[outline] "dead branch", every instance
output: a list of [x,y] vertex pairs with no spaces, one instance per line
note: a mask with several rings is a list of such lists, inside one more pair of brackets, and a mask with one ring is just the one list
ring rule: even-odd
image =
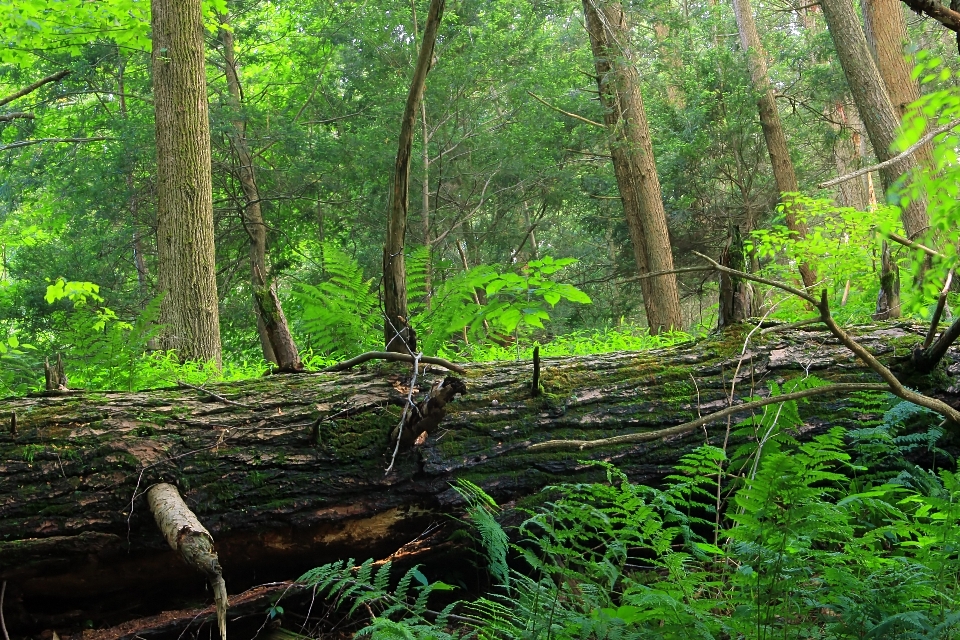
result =
[[112,140],[113,138],[102,136],[79,138],[44,138],[29,140],[19,141],[5,145],[0,146],[0,151],[4,151],[12,149],[25,147],[43,143],[54,143],[58,144],[65,143],[84,143],[108,140]]
[[581,450],[606,446],[650,441],[685,435],[692,432],[705,425],[732,415],[774,404],[827,393],[859,391],[881,391],[888,390],[888,385],[877,383],[843,383],[807,389],[787,394],[772,396],[759,400],[731,406],[686,423],[660,430],[616,436],[593,440],[552,440],[530,445],[527,449],[532,452],[539,451],[568,450]]
[[35,115],[33,113],[25,112],[11,112],[13,113],[4,114],[0,115],[0,122],[9,122],[15,119],[35,119]]
[[948,29],[956,32],[960,32],[960,13],[944,6],[939,0],[902,0],[903,3],[919,15],[925,14],[939,22]]
[[[398,361],[414,363],[414,356],[408,354],[389,352],[366,352],[351,359],[324,369],[323,372],[334,372],[343,371],[368,361],[376,359],[394,361]],[[462,367],[442,358],[424,356],[419,358],[419,362],[425,364],[433,364],[464,375],[467,371]]]
[[941,317],[946,306],[947,299],[953,279],[954,269],[949,269],[944,286],[939,296],[937,306],[933,315],[929,329],[923,345],[923,349],[928,349],[933,342],[934,336],[938,328]]
[[563,110],[549,103],[544,99],[529,91],[526,92],[536,100],[549,108],[567,116],[588,124],[605,129],[605,125],[588,119],[580,115]]
[[891,240],[906,247],[921,251],[933,257],[946,258],[946,256],[936,250],[909,239],[893,232],[890,232],[884,235]]
[[851,180],[867,173],[883,169],[895,164],[905,158],[911,155],[928,143],[935,137],[959,125],[960,125],[960,118],[945,125],[943,125],[932,130],[925,135],[917,142],[899,154],[887,160],[872,166],[862,168],[858,170],[831,180],[825,182],[818,185],[819,188],[824,189]]

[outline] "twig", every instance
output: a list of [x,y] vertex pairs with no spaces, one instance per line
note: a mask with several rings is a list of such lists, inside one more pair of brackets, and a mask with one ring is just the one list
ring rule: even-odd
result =
[[582,116],[561,109],[549,103],[542,98],[531,92],[527,91],[528,94],[536,100],[549,108],[567,116],[591,125],[605,129],[605,125],[588,119]]
[[790,330],[812,324],[821,322],[821,317],[813,317],[815,318],[810,318],[796,322],[787,324],[774,326],[761,330],[761,335],[766,335],[771,333]]
[[387,475],[392,471],[400,445],[403,431],[404,424],[407,418],[410,408],[413,404],[412,399],[419,371],[419,364],[422,356],[420,352],[413,356],[413,372],[408,391],[407,400],[399,422],[395,448],[392,455],[390,464],[384,473]]
[[[353,358],[338,364],[323,369],[322,372],[336,372],[343,371],[368,361],[376,359],[392,361],[399,361],[412,363],[416,360],[413,355],[391,352],[367,352]],[[422,356],[417,360],[424,364],[430,364],[442,367],[460,374],[466,374],[466,370],[462,367],[442,358]]]
[[960,125],[960,118],[949,123],[936,128],[930,131],[917,142],[899,154],[887,160],[871,166],[863,168],[853,172],[825,182],[818,185],[819,188],[824,189],[851,180],[867,173],[883,169],[888,167],[911,155],[938,135],[943,133]]
[[949,269],[944,286],[938,299],[937,306],[933,315],[929,329],[923,345],[924,350],[928,349],[933,342],[943,312],[945,308],[947,299],[953,279],[954,269]]
[[619,283],[623,283],[646,279],[661,276],[681,273],[713,271],[714,267],[685,267],[670,270],[653,272],[629,277],[619,281]]
[[531,389],[531,396],[536,397],[540,395],[540,360],[539,345],[534,347],[533,354],[533,377]]
[[816,298],[806,292],[786,284],[760,277],[723,266],[707,256],[696,251],[692,251],[693,254],[698,256],[710,263],[715,270],[727,273],[745,279],[775,287],[793,294],[810,303],[814,306],[818,306],[818,302]]
[[683,435],[691,432],[704,425],[728,416],[762,407],[772,404],[794,400],[825,393],[856,391],[882,391],[889,390],[888,385],[877,383],[839,383],[770,397],[729,407],[711,414],[683,424],[656,431],[628,434],[593,440],[552,440],[530,445],[527,449],[532,452],[563,450],[579,450],[620,444],[637,443]]
[[217,400],[226,404],[256,410],[258,407],[230,400],[220,395],[198,386],[193,385],[178,379],[176,383],[180,386],[184,386],[208,395]]

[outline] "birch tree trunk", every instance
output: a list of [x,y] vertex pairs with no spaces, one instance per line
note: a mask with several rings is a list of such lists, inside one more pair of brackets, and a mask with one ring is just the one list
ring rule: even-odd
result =
[[[639,87],[639,80],[629,47],[630,31],[621,4],[606,0],[583,0],[585,21],[593,53],[605,123],[609,132],[611,155],[639,275],[674,269],[669,231],[657,174],[649,128]],[[676,276],[671,274],[640,280],[649,329],[654,334],[683,326]]]
[[204,52],[204,27],[200,0],[151,0],[153,44],[152,55],[157,156],[159,290],[163,296],[160,319],[165,328],[160,340],[163,348],[176,349],[181,359],[221,362],[221,353],[212,204],[211,159]]

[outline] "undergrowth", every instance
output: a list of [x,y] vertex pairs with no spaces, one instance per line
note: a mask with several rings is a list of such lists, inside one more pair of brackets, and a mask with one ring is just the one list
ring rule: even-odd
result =
[[920,468],[908,461],[919,448],[935,449],[937,433],[909,437],[900,433],[905,421],[923,417],[913,405],[892,402],[890,396],[874,394],[868,401],[885,407],[873,425],[848,433],[837,427],[801,443],[791,435],[797,405],[788,402],[737,426],[750,443],[728,456],[724,449],[705,444],[683,458],[660,489],[633,483],[610,463],[590,462],[605,473],[605,482],[559,485],[545,489],[543,507],[530,513],[514,532],[512,545],[497,520],[497,506],[478,486],[461,480],[455,487],[465,501],[489,570],[491,588],[483,597],[455,602],[438,611],[430,608],[431,593],[453,589],[450,584],[429,582],[417,566],[397,581],[388,579],[389,563],[374,571],[370,560],[357,567],[352,560],[317,568],[300,579],[336,605],[372,616],[359,635],[376,638],[585,639],[886,638],[945,639],[960,636],[960,531],[960,481],[952,457],[939,453],[939,469]]

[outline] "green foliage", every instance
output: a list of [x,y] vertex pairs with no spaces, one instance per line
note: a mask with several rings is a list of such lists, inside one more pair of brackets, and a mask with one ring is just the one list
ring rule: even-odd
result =
[[[493,266],[483,265],[456,274],[438,285],[428,300],[425,284],[430,255],[425,249],[417,249],[407,258],[408,295],[412,324],[418,332],[420,348],[426,354],[455,355],[458,348],[453,341],[466,331],[475,341],[507,335],[516,339],[535,329],[544,329],[543,322],[550,319],[548,307],[552,309],[562,300],[577,304],[590,304],[590,297],[570,284],[555,281],[547,277],[576,262],[573,258],[555,260],[548,256],[523,266],[520,273],[499,273]],[[318,285],[301,284],[295,295],[304,308],[300,327],[310,335],[310,346],[319,353],[341,358],[381,347],[382,316],[374,280],[365,278],[357,261],[331,244],[326,244],[323,251],[323,267],[328,277]],[[478,303],[481,293],[486,299],[486,303]]]
[[[794,279],[798,263],[813,264],[821,284],[817,288],[827,288],[831,308],[838,321],[865,322],[874,313],[879,279],[879,230],[902,232],[899,228],[899,208],[884,205],[869,213],[846,207],[838,207],[829,199],[813,199],[794,193],[793,198],[796,220],[807,225],[809,230],[805,238],[799,239],[787,229],[785,223],[777,223],[766,229],[753,230],[745,242],[746,251],[755,253],[762,266],[760,276],[788,283]],[[787,319],[797,319],[809,315],[803,301],[778,291],[769,291],[768,304],[777,301],[777,306],[771,316]],[[843,305],[848,281],[850,286]],[[778,211],[783,215],[783,205]]]
[[[805,443],[769,437],[763,455],[749,456],[756,464],[748,483],[741,472],[728,477],[725,451],[706,445],[684,456],[662,490],[637,485],[608,463],[591,462],[606,471],[606,482],[555,486],[544,489],[548,502],[519,526],[513,551],[524,570],[510,570],[509,589],[447,607],[445,613],[458,612],[457,626],[448,619],[434,623],[409,614],[410,598],[389,616],[378,616],[363,633],[391,633],[382,637],[474,637],[486,639],[556,639],[821,638],[825,639],[914,638],[947,640],[960,632],[960,609],[956,607],[960,570],[955,558],[960,538],[954,523],[960,515],[960,479],[954,472],[926,473],[926,484],[885,483],[860,491],[847,474],[863,470],[852,465],[843,430],[837,427]],[[411,586],[410,572],[391,593],[382,574],[372,572],[370,561],[356,569],[350,561],[322,567],[304,577],[343,604],[344,600],[375,602],[387,611]],[[456,488],[467,501],[471,521],[479,527],[498,590],[507,586],[501,575],[505,533],[494,518],[495,503],[475,485],[461,481]],[[721,489],[734,489],[717,519],[718,481]],[[887,418],[904,419],[915,410],[897,406]],[[774,426],[769,419],[759,418],[753,427]],[[787,425],[793,407],[778,412]],[[715,527],[713,543],[702,534]],[[902,455],[901,450],[891,445],[889,455]]]

